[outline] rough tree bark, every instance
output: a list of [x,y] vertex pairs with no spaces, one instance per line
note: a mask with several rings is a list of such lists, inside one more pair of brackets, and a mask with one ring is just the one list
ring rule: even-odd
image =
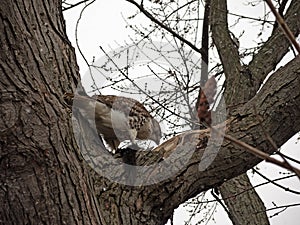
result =
[[[137,153],[136,165],[146,165],[165,161],[172,152],[186,144],[194,151],[192,156],[180,171],[175,176],[148,186],[127,186],[114,182],[92,171],[83,158],[72,131],[70,111],[63,99],[63,93],[74,91],[79,82],[79,76],[74,50],[67,39],[61,9],[61,1],[24,1],[6,1],[0,8],[0,53],[0,85],[1,89],[0,146],[0,201],[2,205],[0,212],[1,224],[133,224],[164,225],[175,208],[188,199],[207,189],[218,186],[225,181],[241,174],[261,161],[256,157],[230,143],[225,141],[212,164],[205,171],[199,171],[199,165],[210,134],[209,130],[195,131],[180,135],[164,143],[154,150],[152,154]],[[240,139],[269,153],[273,152],[270,143],[263,138],[262,125],[279,147],[300,130],[300,56],[296,58],[273,74],[258,94],[245,103],[234,108],[229,117],[226,127],[227,133]],[[96,135],[91,132],[83,135],[81,144],[92,153],[100,150]],[[255,83],[263,77],[258,73],[252,73]],[[100,171],[104,171],[108,165],[104,163],[96,165]],[[158,166],[147,179],[161,172]],[[258,121],[256,112],[263,118],[263,122]],[[183,151],[179,159],[189,152]],[[115,176],[123,176],[121,172]],[[82,124],[78,129],[86,125]]]
[[0,200],[1,204],[0,219],[0,224],[83,224],[99,224],[98,202],[95,196],[88,171],[88,167],[83,164],[70,128],[70,117],[68,113],[62,96],[64,92],[74,90],[79,80],[79,75],[74,50],[66,36],[65,26],[61,10],[61,1],[19,1],[2,2],[0,10],[0,77],[1,103],[0,132],[0,172]]
[[[258,90],[265,76],[270,73],[287,52],[290,44],[279,27],[275,23],[273,32],[268,41],[262,47],[252,60],[249,65],[240,65],[240,58],[237,47],[231,39],[228,27],[227,18],[227,0],[212,0],[212,35],[220,56],[225,72],[228,85],[225,91],[225,100],[227,106],[233,105],[242,104],[252,98]],[[266,213],[256,213],[265,211],[265,207],[259,196],[253,189],[247,193],[242,190],[249,190],[252,185],[246,173],[223,183],[219,189],[223,199],[225,199],[225,203],[228,208],[229,216],[234,225],[249,224],[269,224]],[[284,16],[287,23],[295,35],[299,34],[300,5],[299,1],[293,1]],[[236,83],[236,86],[231,84]]]
[[269,224],[268,218],[265,211],[266,209],[262,201],[251,184],[249,179],[246,173],[229,180],[220,186],[219,189],[222,197],[225,203],[228,208],[229,213],[229,217],[234,225],[248,224],[248,225],[252,224],[255,225],[259,224],[261,225],[265,225]]

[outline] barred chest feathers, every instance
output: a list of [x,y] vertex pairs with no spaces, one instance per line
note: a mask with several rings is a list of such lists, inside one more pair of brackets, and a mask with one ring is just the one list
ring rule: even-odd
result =
[[154,141],[158,145],[161,138],[161,131],[159,123],[155,120],[141,103],[133,99],[119,96],[109,95],[98,95],[91,98],[96,99],[95,114],[95,119],[96,125],[98,132],[102,134],[104,139],[111,148],[115,150],[123,140],[129,140],[133,142],[137,139],[144,140],[150,139]]

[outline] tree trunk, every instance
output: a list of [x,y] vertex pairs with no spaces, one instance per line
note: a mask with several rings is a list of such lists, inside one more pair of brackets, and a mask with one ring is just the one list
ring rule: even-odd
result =
[[[234,225],[264,224],[265,225],[269,224],[264,205],[258,194],[256,192],[249,180],[246,173],[245,173],[223,183],[218,189],[228,209],[229,217]],[[239,60],[238,48],[231,39],[227,22],[227,0],[213,0],[212,21],[212,30],[214,34],[214,38],[216,45],[220,50],[221,58],[226,54],[230,54],[233,52],[234,57],[232,57],[232,61],[228,60],[227,64],[223,67],[227,73],[237,73],[237,76],[241,77],[245,75],[239,73],[242,69]],[[245,101],[250,99],[254,94],[253,87],[249,88],[250,87],[245,88],[250,82],[247,80],[242,80],[244,89],[243,89],[241,94],[232,95],[233,88],[226,88],[225,95],[225,99],[226,105],[242,104]],[[255,213],[256,208],[252,208],[251,205],[257,206],[263,213]],[[223,49],[222,43],[224,40],[224,36],[227,43],[227,49]],[[226,68],[232,64],[232,68]],[[243,192],[243,190],[249,190],[250,191]],[[229,75],[228,81],[231,77]],[[229,51],[224,53],[223,51]],[[226,93],[232,93],[229,95]]]
[[228,208],[229,216],[231,220],[234,225],[242,225],[240,224],[255,225],[259,224],[262,225],[268,225],[269,223],[264,204],[256,192],[251,183],[246,173],[243,174],[228,181],[221,185],[219,188],[222,198]]
[[61,1],[20,1],[3,1],[0,10],[0,53],[1,120],[0,125],[1,136],[0,165],[0,200],[1,204],[0,219],[0,224],[99,224],[99,213],[97,203],[88,173],[88,167],[84,166],[81,157],[77,151],[76,143],[71,134],[71,126],[69,113],[66,109],[63,97],[64,92],[72,92],[79,79],[79,75],[73,48],[67,39],[64,22],[60,8]]
[[[225,99],[227,106],[234,105],[243,104],[253,98],[260,86],[263,79],[259,76],[266,76],[282,58],[288,50],[289,46],[289,41],[285,38],[283,33],[277,25],[274,30],[273,34],[256,55],[249,65],[242,67],[239,54],[237,47],[231,39],[227,21],[227,0],[212,0],[212,14],[211,14],[213,38],[219,52],[226,76],[226,83],[231,84],[226,87],[225,94]],[[228,209],[230,218],[234,225],[251,224],[269,224],[268,218],[266,214],[265,206],[259,196],[253,188],[246,173],[228,181],[221,185],[219,189],[222,196]],[[300,6],[299,2],[293,0],[285,16],[287,22],[295,34],[299,33],[299,12]],[[276,45],[276,54],[272,54],[272,56],[268,57],[269,52],[275,47]],[[229,197],[235,195],[238,197]],[[265,213],[256,213],[257,211]],[[242,190],[250,190],[245,192]]]

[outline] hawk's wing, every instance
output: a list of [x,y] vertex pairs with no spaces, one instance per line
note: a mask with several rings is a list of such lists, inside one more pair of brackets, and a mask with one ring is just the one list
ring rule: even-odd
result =
[[97,101],[101,102],[112,108],[123,112],[129,116],[134,116],[141,115],[141,116],[153,118],[149,112],[147,110],[141,103],[134,99],[121,96],[109,95],[94,95],[93,98],[97,99]]
[[151,119],[154,119],[151,115],[143,105],[139,102],[137,100],[125,97],[112,95],[94,95],[93,98],[98,99],[96,100],[106,105],[114,110],[124,113],[128,120],[127,120],[131,129],[135,129],[135,130],[139,131],[142,126]]

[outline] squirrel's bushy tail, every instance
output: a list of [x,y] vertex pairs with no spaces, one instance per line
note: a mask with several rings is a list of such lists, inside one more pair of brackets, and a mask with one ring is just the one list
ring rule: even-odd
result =
[[200,123],[204,123],[207,126],[211,126],[211,120],[212,122],[211,116],[211,112],[210,105],[214,102],[215,94],[216,96],[217,83],[215,79],[215,76],[212,76],[212,77],[208,79],[203,88],[200,89],[200,91],[197,103],[197,110],[199,121]]

